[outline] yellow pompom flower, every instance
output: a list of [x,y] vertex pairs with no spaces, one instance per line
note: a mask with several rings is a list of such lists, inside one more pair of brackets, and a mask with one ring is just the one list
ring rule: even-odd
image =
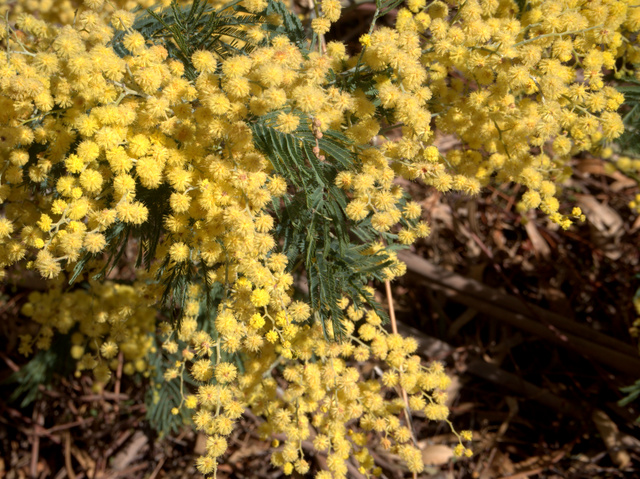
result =
[[123,222],[138,225],[144,223],[148,216],[148,209],[140,202],[135,201],[130,203],[127,202],[119,203],[116,209],[117,215]]
[[11,221],[4,217],[0,217],[0,239],[3,239],[10,236],[14,229],[14,227]]
[[337,22],[340,17],[341,13],[341,4],[339,0],[323,0],[321,4],[323,16],[333,23]]
[[224,362],[218,364],[215,369],[215,377],[218,382],[223,384],[228,383],[232,381],[236,378],[237,374],[237,368],[233,364]]
[[195,52],[192,56],[192,61],[194,66],[197,71],[204,73],[215,73],[217,62],[215,58],[211,52],[206,50],[200,50]]
[[209,457],[218,457],[222,455],[227,449],[227,442],[225,438],[221,436],[216,435],[208,438],[207,437],[206,446],[207,453]]
[[100,349],[100,353],[105,359],[109,359],[113,358],[117,355],[118,351],[118,347],[116,343],[112,341],[106,341],[101,345]]
[[295,114],[280,112],[276,119],[276,129],[284,133],[290,133],[294,132],[297,128],[300,122],[299,117]]
[[248,11],[252,13],[258,13],[263,11],[267,6],[266,0],[243,0],[242,4],[243,4]]
[[172,261],[176,263],[180,263],[184,262],[189,258],[190,252],[189,246],[182,242],[177,242],[170,246],[169,255]]
[[54,258],[48,250],[42,250],[38,252],[34,266],[40,273],[44,278],[51,279],[55,277],[60,273],[61,269],[60,265]]
[[196,361],[191,368],[191,373],[194,378],[198,381],[205,382],[212,378],[214,371],[213,367],[210,361],[205,359]]
[[251,327],[255,329],[259,329],[263,327],[265,325],[265,321],[263,316],[257,313],[253,315],[252,315],[250,319],[250,323]]
[[251,297],[251,303],[256,307],[263,307],[268,305],[270,301],[270,297],[268,292],[263,289],[257,289],[252,292]]
[[278,335],[276,331],[273,329],[266,333],[265,338],[265,339],[271,343],[275,343],[278,339]]
[[101,251],[105,248],[107,243],[105,238],[103,234],[95,232],[91,232],[86,235],[84,239],[84,246],[88,252],[95,254]]

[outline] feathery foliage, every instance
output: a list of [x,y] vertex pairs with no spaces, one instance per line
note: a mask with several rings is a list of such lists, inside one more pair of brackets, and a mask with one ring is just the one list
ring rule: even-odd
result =
[[[312,120],[304,116],[296,132],[289,134],[282,133],[269,125],[275,114],[260,117],[252,126],[255,144],[270,160],[275,170],[286,179],[296,189],[281,200],[281,204],[274,204],[274,212],[278,219],[275,235],[284,242],[282,249],[289,259],[289,265],[303,265],[308,285],[308,294],[314,311],[321,322],[331,321],[338,336],[341,335],[344,314],[337,306],[339,299],[344,296],[355,298],[357,308],[366,303],[373,307],[383,318],[387,316],[364,288],[371,278],[382,280],[380,272],[391,264],[384,254],[366,254],[366,244],[372,241],[379,235],[367,220],[353,225],[346,215],[347,198],[343,190],[335,186],[335,177],[338,171],[354,168],[356,160],[348,139],[340,132],[328,130],[318,140],[310,127]],[[319,160],[319,154],[313,152],[316,142],[325,159]]]
[[631,155],[636,157],[640,156],[640,81],[633,78],[625,78],[620,80],[628,85],[617,87],[618,91],[624,94],[626,112],[623,117],[623,121],[625,126],[625,131],[616,141],[621,153]]
[[49,387],[55,384],[56,376],[64,376],[70,371],[69,362],[67,359],[70,342],[68,337],[64,337],[54,343],[50,349],[38,351],[30,361],[19,370],[6,379],[6,384],[14,384],[14,390],[9,398],[11,402],[20,400],[20,408],[26,407],[38,398],[41,394],[40,387],[44,386]]
[[[165,46],[170,56],[181,61],[185,66],[185,74],[192,81],[197,75],[191,60],[193,53],[199,50],[207,50],[216,54],[219,58],[223,59],[235,54],[249,53],[254,46],[246,41],[246,32],[239,27],[250,25],[256,25],[264,21],[262,16],[253,14],[237,15],[240,8],[235,0],[216,9],[209,5],[207,1],[195,0],[188,6],[181,6],[174,0],[169,7],[159,12],[157,6],[146,9],[145,13],[138,16],[132,28],[142,34],[149,42]],[[122,42],[125,31],[119,31],[114,37],[114,49],[123,56],[128,53]]]

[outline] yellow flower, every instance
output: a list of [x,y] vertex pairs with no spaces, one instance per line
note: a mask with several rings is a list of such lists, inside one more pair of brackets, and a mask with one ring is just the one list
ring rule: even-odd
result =
[[116,356],[117,352],[118,352],[118,348],[117,344],[112,341],[106,341],[108,342],[104,342],[100,348],[100,352],[102,356],[106,359],[110,359]]
[[86,235],[84,239],[84,247],[91,253],[97,253],[103,250],[107,244],[104,236],[100,233],[95,232],[91,232]]
[[253,315],[252,315],[250,319],[250,323],[251,327],[255,329],[259,329],[263,327],[265,323],[263,316],[257,313]]
[[209,380],[213,376],[214,370],[210,361],[205,359],[196,361],[191,368],[191,373],[194,378],[198,381],[204,382]]
[[134,54],[137,54],[143,51],[145,47],[145,40],[141,33],[136,31],[126,33],[123,39],[123,43],[124,47]]
[[300,122],[298,116],[294,114],[281,112],[276,119],[277,123],[275,128],[284,133],[290,133],[294,132],[297,128]]
[[48,250],[42,250],[37,253],[35,264],[35,267],[40,273],[44,278],[51,279],[55,277],[60,273],[61,269],[60,265],[58,263],[54,258]]
[[185,261],[189,258],[190,251],[189,246],[182,242],[178,242],[173,244],[170,248],[169,253],[171,260],[177,263],[181,263]]
[[222,455],[227,449],[227,442],[225,438],[221,436],[215,435],[208,438],[207,437],[206,446],[207,453],[209,457],[218,457]]
[[251,303],[256,307],[261,307],[266,306],[270,303],[270,298],[269,294],[266,290],[262,289],[257,289],[252,292],[251,297]]
[[142,203],[135,201],[130,203],[126,202],[117,204],[116,211],[118,216],[123,222],[138,225],[144,223],[148,216],[148,209]]
[[323,17],[313,19],[311,23],[312,29],[316,34],[321,35],[325,34],[330,30],[331,22],[330,18]]
[[278,335],[276,331],[273,329],[266,333],[265,338],[271,343],[275,343],[278,339]]
[[205,73],[215,73],[217,62],[215,58],[211,52],[206,50],[200,50],[195,52],[192,56],[192,61],[194,66],[197,71]]
[[218,382],[224,384],[232,381],[236,378],[237,374],[237,368],[233,364],[224,362],[218,364],[215,369],[215,377]]

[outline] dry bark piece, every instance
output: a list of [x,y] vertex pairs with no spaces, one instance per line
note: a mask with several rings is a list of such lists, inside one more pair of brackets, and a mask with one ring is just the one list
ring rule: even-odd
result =
[[612,208],[600,202],[594,197],[590,195],[580,195],[577,201],[580,207],[584,212],[590,226],[591,240],[598,248],[602,250],[607,257],[614,261],[619,259],[623,255],[622,250],[619,246],[620,239],[624,232],[624,222],[618,213]]
[[435,444],[426,446],[422,450],[422,456],[424,464],[429,466],[440,466],[446,464],[453,458],[454,454],[453,449],[448,446],[440,444]]
[[591,417],[597,428],[608,450],[609,455],[614,463],[621,469],[625,468],[631,463],[631,458],[621,440],[621,436],[617,426],[605,412],[599,409],[595,409],[592,413]]
[[538,259],[539,256],[546,260],[550,258],[551,254],[551,248],[547,242],[540,233],[535,222],[536,221],[528,221],[525,225],[525,231],[526,231],[530,241],[533,248],[534,253]]

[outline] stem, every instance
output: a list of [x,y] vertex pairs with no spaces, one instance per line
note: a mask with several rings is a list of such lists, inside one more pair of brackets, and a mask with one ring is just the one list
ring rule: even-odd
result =
[[[392,330],[393,334],[398,334],[398,331],[393,300],[392,292],[389,280],[385,280],[385,287]],[[399,385],[405,406],[404,413],[407,424],[411,432],[412,439],[415,445],[416,444],[415,433],[414,434],[411,418],[408,397],[406,390],[400,385]],[[414,479],[418,476],[414,473]]]
[[513,45],[515,47],[519,46],[547,37],[553,37],[567,35],[574,35],[597,29],[603,27],[603,24],[601,24],[596,26],[580,30],[553,33],[549,33],[541,35],[528,39],[524,40]]
[[[377,21],[380,17],[380,10],[381,2],[380,0],[376,0],[376,8],[373,19],[368,32],[367,35],[371,35],[374,29],[375,25]],[[360,53],[355,69],[354,75],[356,78],[359,74],[359,71],[362,59],[367,47],[364,44]]]

